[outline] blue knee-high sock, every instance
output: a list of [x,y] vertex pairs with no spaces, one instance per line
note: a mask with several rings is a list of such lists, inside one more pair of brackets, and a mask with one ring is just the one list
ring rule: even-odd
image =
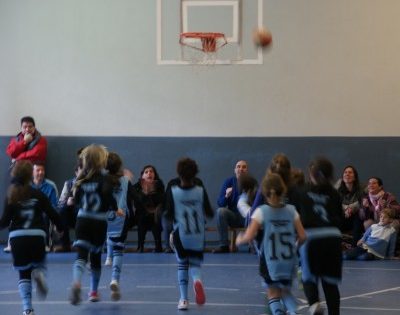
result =
[[91,277],[90,290],[93,291],[97,291],[100,279],[101,273],[101,268],[92,268],[91,273]]
[[282,297],[283,304],[285,305],[287,311],[291,314],[295,314],[298,306],[296,298],[293,296],[291,292],[286,292]]
[[198,266],[191,266],[190,269],[191,276],[193,280],[193,282],[197,280],[201,280],[201,268]]
[[272,298],[274,299],[270,299],[268,303],[273,315],[285,315],[285,313],[283,309],[283,307],[279,298]]
[[120,281],[120,277],[122,266],[123,255],[123,251],[121,250],[115,250],[114,248],[113,252],[113,256],[112,273],[112,280]]
[[19,279],[18,285],[19,293],[22,300],[23,310],[32,309],[32,287],[31,280],[27,279],[21,279],[20,281]]
[[188,264],[186,263],[179,263],[178,266],[178,280],[180,291],[180,299],[183,300],[187,300],[188,298]]
[[73,282],[76,283],[81,283],[81,280],[85,269],[86,263],[86,261],[82,259],[76,259],[73,265]]
[[113,254],[113,247],[112,243],[107,241],[107,258],[112,258]]
[[195,259],[191,259],[190,262],[190,270],[191,276],[193,280],[193,281],[200,280],[201,280],[201,264],[199,260]]

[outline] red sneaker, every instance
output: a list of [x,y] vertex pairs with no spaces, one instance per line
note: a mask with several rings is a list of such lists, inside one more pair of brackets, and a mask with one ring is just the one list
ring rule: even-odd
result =
[[199,280],[195,280],[197,281],[194,281],[193,287],[195,295],[195,300],[198,305],[202,305],[205,304],[206,299],[204,290],[202,282]]
[[91,291],[89,294],[89,301],[94,302],[98,302],[100,299],[97,291]]

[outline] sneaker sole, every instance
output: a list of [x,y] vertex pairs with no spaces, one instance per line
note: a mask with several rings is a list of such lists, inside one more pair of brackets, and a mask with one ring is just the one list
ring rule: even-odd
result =
[[193,286],[194,288],[195,298],[196,304],[201,305],[205,304],[205,300],[206,301],[204,289],[202,284],[200,281],[196,281]]
[[117,283],[112,283],[110,284],[111,296],[111,300],[114,301],[119,301],[121,297],[119,286]]
[[180,305],[178,304],[177,310],[178,309],[180,311],[187,311],[188,309],[188,303]]
[[187,311],[188,309],[189,308],[185,306],[183,307],[178,307],[178,310],[181,311]]

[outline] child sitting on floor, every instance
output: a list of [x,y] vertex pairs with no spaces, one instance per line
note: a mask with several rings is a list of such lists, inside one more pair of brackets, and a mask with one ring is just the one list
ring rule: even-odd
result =
[[381,211],[379,223],[371,225],[366,231],[361,239],[357,243],[357,247],[349,250],[344,253],[343,258],[349,260],[364,260],[385,259],[389,259],[394,257],[397,233],[395,229],[392,225],[395,215],[393,209],[386,208]]

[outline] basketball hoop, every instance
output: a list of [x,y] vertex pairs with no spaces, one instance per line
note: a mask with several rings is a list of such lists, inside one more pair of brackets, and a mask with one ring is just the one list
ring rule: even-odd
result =
[[207,65],[211,65],[215,64],[217,55],[217,51],[222,47],[228,43],[223,33],[197,32],[188,32],[186,33],[181,33],[179,42],[181,46],[182,52],[182,59],[190,62],[194,64]]

